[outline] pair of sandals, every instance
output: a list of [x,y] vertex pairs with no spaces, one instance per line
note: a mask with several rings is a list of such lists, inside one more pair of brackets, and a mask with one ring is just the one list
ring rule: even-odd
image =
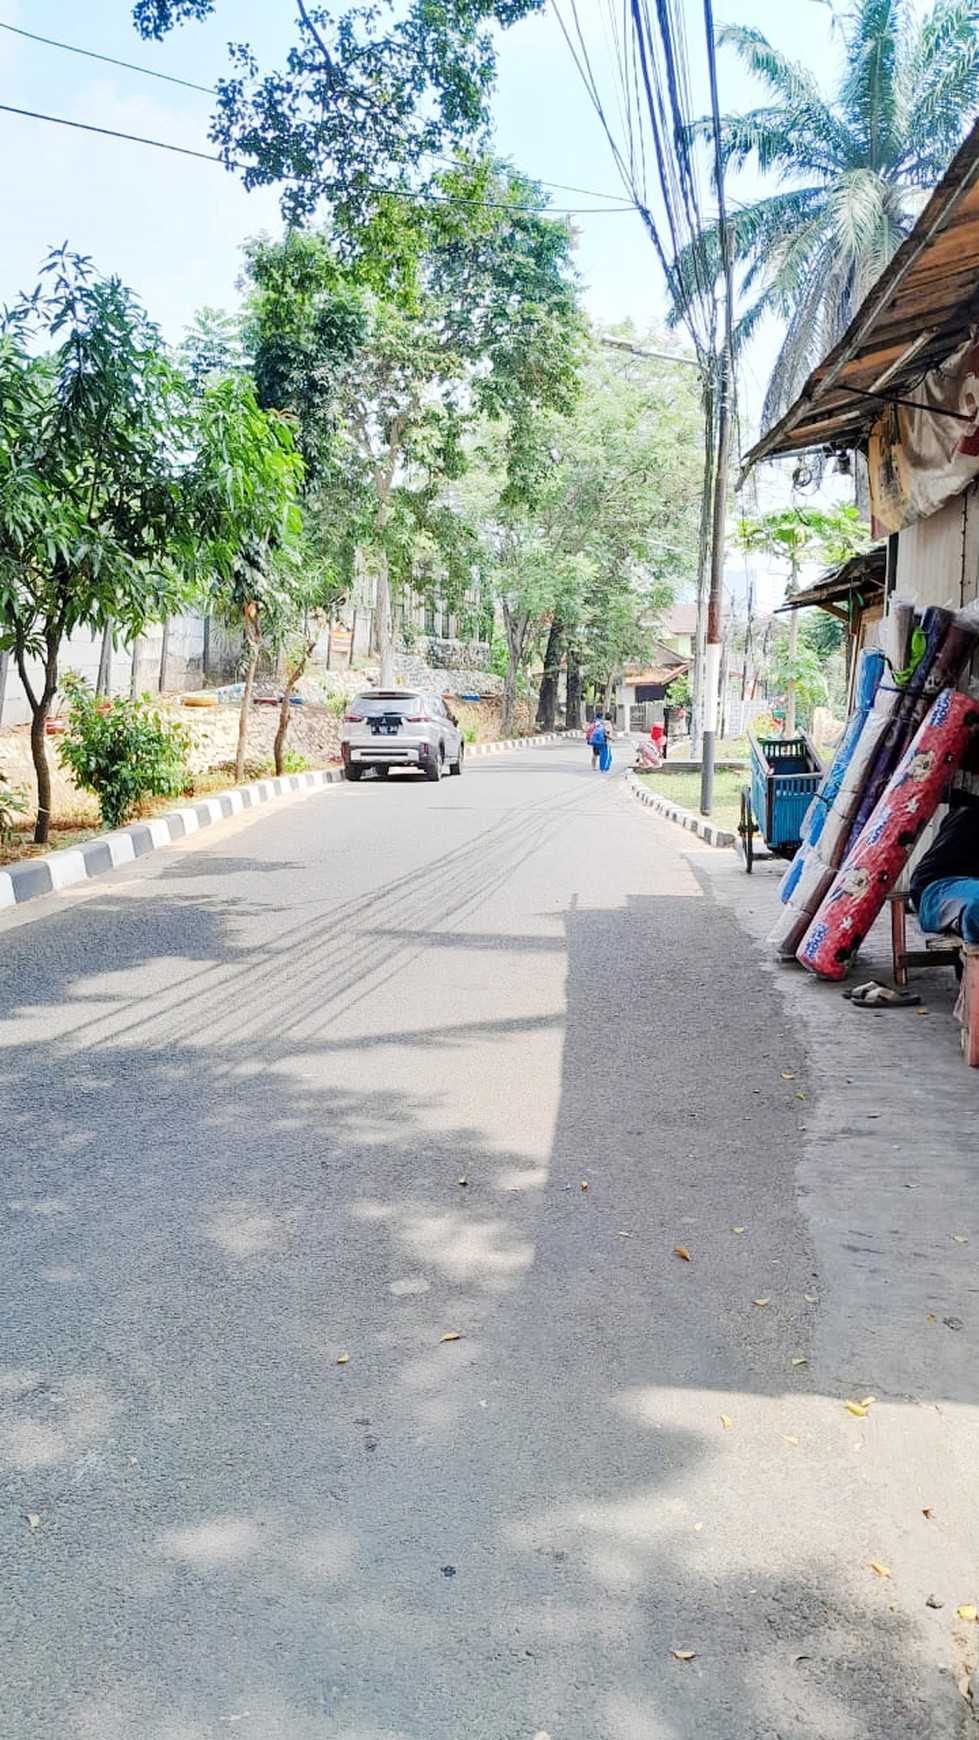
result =
[[875,981],[870,981],[864,984],[845,989],[842,994],[854,1007],[876,1010],[883,1010],[897,1008],[916,1008],[921,1006],[922,1000],[918,994],[910,990],[887,986]]

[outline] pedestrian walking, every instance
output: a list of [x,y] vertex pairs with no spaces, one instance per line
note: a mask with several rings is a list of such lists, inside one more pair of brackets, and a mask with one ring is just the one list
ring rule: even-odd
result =
[[611,763],[610,739],[611,735],[611,722],[606,720],[601,709],[597,709],[588,737],[592,753],[592,769],[601,768],[604,772]]

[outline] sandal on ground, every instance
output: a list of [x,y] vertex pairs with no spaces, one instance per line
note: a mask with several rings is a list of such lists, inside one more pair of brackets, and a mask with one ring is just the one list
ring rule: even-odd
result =
[[887,986],[872,981],[866,984],[855,987],[849,992],[849,1000],[856,1008],[882,1009],[920,1007],[922,998],[913,991]]

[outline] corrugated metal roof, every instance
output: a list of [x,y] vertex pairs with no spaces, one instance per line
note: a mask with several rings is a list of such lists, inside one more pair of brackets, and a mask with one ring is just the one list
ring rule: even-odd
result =
[[966,340],[979,317],[979,125],[977,121],[911,231],[863,303],[842,339],[811,374],[801,395],[782,419],[766,432],[744,460],[747,468],[760,460],[822,447],[849,449],[862,443],[886,402],[914,397],[914,386]]
[[883,596],[886,576],[886,550],[882,544],[854,557],[823,575],[820,580],[795,595],[778,608],[778,613],[813,606],[820,606],[824,608],[845,607],[848,614],[855,603],[860,610],[877,601]]

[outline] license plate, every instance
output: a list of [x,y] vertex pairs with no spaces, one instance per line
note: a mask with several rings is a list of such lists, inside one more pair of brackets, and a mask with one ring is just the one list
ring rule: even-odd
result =
[[378,720],[372,722],[371,730],[373,735],[397,735],[399,728],[399,721]]

